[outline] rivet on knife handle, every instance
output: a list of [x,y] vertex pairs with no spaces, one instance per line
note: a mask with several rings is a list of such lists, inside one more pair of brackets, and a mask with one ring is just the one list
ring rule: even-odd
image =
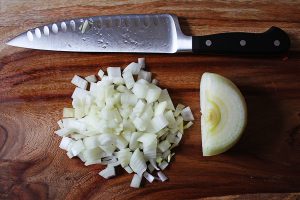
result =
[[192,47],[194,53],[203,53],[226,54],[260,54],[258,53],[268,54],[285,53],[290,47],[290,40],[287,34],[281,29],[277,27],[272,27],[265,32],[261,33],[230,32],[210,35],[200,36],[192,36]]

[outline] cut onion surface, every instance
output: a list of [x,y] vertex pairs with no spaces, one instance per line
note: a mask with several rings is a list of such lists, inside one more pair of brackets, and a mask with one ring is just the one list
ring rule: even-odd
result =
[[[217,74],[211,73],[204,73],[202,76],[200,86],[200,104],[202,116],[201,117],[202,146],[203,156],[209,156],[216,155],[224,152],[231,148],[239,139],[246,125],[247,117],[247,112],[245,100],[240,91],[233,82],[226,78]],[[185,108],[181,112],[184,119],[191,119],[189,110]],[[183,128],[188,128],[191,124],[187,123]]]

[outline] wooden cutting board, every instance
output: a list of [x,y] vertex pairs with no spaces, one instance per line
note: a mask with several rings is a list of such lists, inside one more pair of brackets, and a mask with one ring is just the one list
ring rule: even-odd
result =
[[[199,1],[195,2],[155,1],[114,1],[114,3],[103,1],[84,1],[74,0],[69,2],[56,0],[46,2],[29,0],[0,1],[0,182],[0,199],[184,199],[219,196],[226,199],[300,199],[300,51],[300,1],[262,1],[256,2],[244,1]],[[129,187],[132,176],[119,170],[119,176],[106,181],[97,174],[103,167],[99,165],[86,167],[77,159],[68,159],[64,151],[58,148],[60,138],[53,133],[58,127],[56,123],[62,116],[62,108],[71,105],[70,97],[74,87],[70,82],[74,74],[84,76],[97,73],[98,69],[110,66],[125,66],[132,61],[136,61],[138,57],[146,57],[147,67],[159,81],[161,87],[168,88],[175,103],[182,103],[191,107],[196,119],[194,125],[185,134],[182,142],[176,150],[175,159],[165,173],[170,179],[165,183],[156,182],[152,184],[145,183],[141,189],[134,189]],[[240,31],[261,32],[274,25],[282,28],[288,32],[292,41],[292,49],[288,54],[277,56],[260,55],[255,57],[194,55],[190,54],[157,55],[70,53],[52,52],[23,49],[5,46],[5,42],[10,38],[30,28],[62,19],[98,15],[128,13],[173,13],[179,16],[183,31],[189,35],[209,34],[227,31]],[[233,149],[221,155],[210,157],[202,157],[201,142],[199,99],[199,83],[201,75],[206,71],[218,73],[227,77],[237,84],[246,99],[249,112],[248,125],[241,140]]]

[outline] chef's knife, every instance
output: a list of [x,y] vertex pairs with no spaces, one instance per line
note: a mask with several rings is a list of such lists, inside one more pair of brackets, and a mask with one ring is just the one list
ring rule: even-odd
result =
[[147,15],[128,15],[100,16],[62,21],[47,25],[31,29],[10,40],[7,44],[13,46],[36,49],[60,51],[85,52],[124,52],[147,53],[174,53],[178,52],[211,53],[224,54],[231,53],[243,53],[247,54],[256,53],[279,53],[286,52],[290,46],[290,41],[288,36],[284,31],[277,27],[272,27],[264,33],[257,33],[232,32],[201,36],[187,36],[182,33],[177,16],[168,14],[151,14]]

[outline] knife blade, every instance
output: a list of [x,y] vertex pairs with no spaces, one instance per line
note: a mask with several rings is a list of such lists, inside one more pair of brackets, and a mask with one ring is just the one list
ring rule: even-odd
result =
[[290,46],[290,41],[288,35],[282,30],[276,27],[272,27],[267,31],[263,33],[255,33],[231,32],[202,36],[186,36],[181,30],[177,16],[169,14],[145,14],[137,15],[133,14],[131,15],[122,15],[100,16],[85,18],[80,18],[56,22],[51,24],[34,28],[27,31],[7,42],[8,45],[19,47],[46,50],[80,52],[122,52],[145,53],[170,53],[183,52],[206,53],[216,53],[220,54],[233,53],[281,53],[287,51]]

